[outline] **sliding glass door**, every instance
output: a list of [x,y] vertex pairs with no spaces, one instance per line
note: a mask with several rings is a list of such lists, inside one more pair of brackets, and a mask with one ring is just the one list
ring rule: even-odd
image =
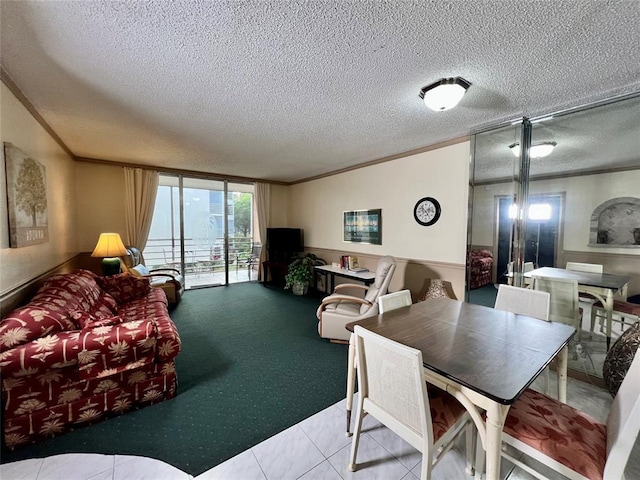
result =
[[232,183],[225,180],[215,180],[173,175],[161,175],[150,235],[144,254],[147,265],[157,268],[167,267],[179,270],[185,277],[187,288],[224,285],[256,279],[256,272],[251,269],[247,261],[254,245],[253,184]]

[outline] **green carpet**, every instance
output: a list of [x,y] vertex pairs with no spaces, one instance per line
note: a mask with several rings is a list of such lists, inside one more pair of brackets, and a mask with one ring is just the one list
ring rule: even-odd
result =
[[176,398],[83,428],[40,443],[20,448],[13,452],[2,451],[1,463],[73,452],[88,452],[108,454],[140,455],[160,459],[195,476],[321,410],[345,397],[347,346],[332,344],[318,336],[315,314],[320,299],[312,296],[296,297],[289,292],[252,283],[188,291],[171,315],[177,326],[183,343],[181,353],[177,356],[178,394]]

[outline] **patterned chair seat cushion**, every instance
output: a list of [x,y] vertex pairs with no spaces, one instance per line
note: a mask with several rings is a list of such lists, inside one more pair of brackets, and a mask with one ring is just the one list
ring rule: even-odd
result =
[[[638,304],[625,301],[618,300],[614,300],[613,310],[615,314],[617,312],[624,313],[640,317],[640,305]],[[602,302],[598,301],[592,306],[599,308],[603,308]]]
[[433,431],[433,436],[434,442],[437,442],[456,422],[466,411],[462,404],[451,395],[443,390],[427,383],[427,388],[429,400],[430,411],[432,419]]
[[603,363],[603,379],[611,395],[615,396],[619,389],[640,345],[640,322],[636,322],[625,331],[615,342],[607,354]]
[[606,458],[606,426],[588,415],[529,388],[510,408],[503,430],[505,434],[543,453],[550,458],[592,480],[602,479]]

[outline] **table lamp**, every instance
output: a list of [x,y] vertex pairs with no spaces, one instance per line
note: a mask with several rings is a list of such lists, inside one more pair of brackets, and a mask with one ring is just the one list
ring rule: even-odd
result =
[[91,255],[93,257],[103,257],[102,264],[103,275],[105,276],[114,275],[120,273],[120,257],[127,255],[127,251],[118,233],[101,233],[97,244]]

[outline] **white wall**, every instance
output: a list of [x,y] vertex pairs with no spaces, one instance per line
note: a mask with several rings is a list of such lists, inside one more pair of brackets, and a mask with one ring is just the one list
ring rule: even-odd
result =
[[74,257],[78,251],[76,238],[77,228],[75,177],[74,162],[43,128],[5,85],[0,83],[0,135],[2,142],[10,142],[26,154],[43,164],[46,169],[46,179],[49,237],[49,241],[45,243],[21,248],[9,248],[9,239],[4,148],[2,152],[0,199],[0,290],[0,296]]
[[[640,197],[640,170],[593,175],[566,177],[542,181],[533,181],[530,185],[530,195],[553,193],[565,193],[565,209],[563,221],[563,241],[562,250],[592,252],[597,251],[612,254],[640,255],[640,248],[589,247],[590,222],[593,211],[605,201],[619,197]],[[494,244],[495,216],[495,196],[512,194],[513,186],[509,183],[476,188],[474,194],[472,228],[473,235],[472,240],[473,245],[491,246]]]
[[[401,258],[461,264],[465,263],[469,154],[470,142],[462,143],[292,186],[289,193],[289,226],[304,228],[306,247],[380,255],[388,254]],[[342,213],[346,210],[373,209],[382,208],[382,245],[373,245],[348,243],[342,242]],[[424,196],[434,197],[440,202],[442,209],[440,220],[429,228],[416,223],[413,216],[414,204]]]

